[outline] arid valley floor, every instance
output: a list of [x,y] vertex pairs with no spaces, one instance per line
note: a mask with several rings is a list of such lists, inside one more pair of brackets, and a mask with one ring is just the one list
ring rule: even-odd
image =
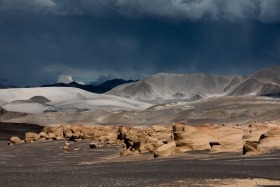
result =
[[[17,136],[21,139],[27,139],[25,132],[34,132],[38,134],[49,126],[44,121],[44,126],[10,122],[1,122],[0,127],[1,140],[0,181],[0,186],[59,186],[96,186],[238,186],[280,186],[280,172],[279,141],[280,133],[266,138],[271,140],[263,153],[259,143],[261,135],[271,130],[280,129],[278,118],[278,99],[261,99],[256,102],[252,102],[248,99],[237,104],[231,101],[235,106],[228,106],[225,101],[221,107],[217,103],[216,99],[203,102],[214,103],[215,107],[201,104],[202,102],[192,103],[197,107],[182,112],[193,121],[184,121],[178,124],[187,127],[185,131],[191,133],[186,136],[194,138],[185,142],[193,148],[177,146],[176,150],[172,153],[154,158],[154,149],[163,143],[158,144],[150,150],[141,150],[136,153],[128,152],[120,156],[123,148],[121,143],[110,142],[110,138],[103,140],[98,137],[74,141],[70,145],[70,150],[63,150],[63,146],[69,137],[64,137],[60,140],[40,138],[32,143],[25,143],[8,146],[9,137]],[[83,121],[81,125],[76,121],[72,123],[59,123],[49,124],[56,126],[71,124],[78,127],[95,126],[102,129],[111,125],[98,125]],[[244,155],[244,145],[250,138],[253,143],[259,144],[255,149],[249,150],[248,154]],[[151,123],[140,127],[138,123],[129,126],[126,122],[125,127],[136,130],[135,135],[140,129],[153,128]],[[157,129],[157,139],[153,142],[164,141],[173,141],[167,139],[161,129]],[[16,121],[20,119],[37,120],[43,114],[16,118],[7,121]],[[169,137],[169,133],[173,131],[172,123],[154,126],[159,128],[164,127]],[[103,146],[98,149],[91,149],[88,145],[93,142]],[[112,131],[120,134],[120,125],[115,125]],[[204,122],[206,121],[212,122],[205,125],[198,125],[193,122]],[[222,144],[215,148],[210,146],[209,142]],[[199,113],[204,113],[201,118],[195,117]],[[192,128],[200,128],[195,133]],[[137,111],[143,116],[144,111]],[[167,110],[173,110],[171,105]],[[182,113],[177,114],[181,119]],[[150,115],[145,114],[146,119]],[[268,121],[269,117],[274,121]],[[52,120],[62,120],[56,118]],[[184,151],[179,151],[180,147]]]
[[136,82],[122,85],[105,94],[95,94],[76,88],[53,87],[0,89],[0,186],[165,186],[280,186],[280,116],[279,79],[279,67],[272,69],[267,69],[245,77],[222,77],[201,74],[179,75],[158,74]]

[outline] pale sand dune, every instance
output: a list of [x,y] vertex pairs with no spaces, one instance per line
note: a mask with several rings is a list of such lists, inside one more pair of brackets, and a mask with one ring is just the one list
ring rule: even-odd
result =
[[[47,87],[42,88],[24,88],[10,89],[0,90],[0,99],[4,101],[1,103],[5,105],[1,106],[8,111],[23,112],[33,114],[40,114],[46,111],[77,111],[80,109],[84,110],[105,109],[109,111],[122,110],[142,110],[147,108],[151,106],[151,104],[115,96],[103,95],[99,94],[95,94],[79,89],[75,88]],[[35,97],[39,97],[39,96],[51,101],[43,103],[29,100]],[[6,104],[4,102],[10,102]]]
[[28,100],[33,97],[36,96],[43,96],[52,101],[74,100],[87,99],[92,98],[96,95],[91,93],[80,89],[74,88],[51,87],[50,87],[42,87],[38,88],[24,88],[4,89],[0,90],[0,99],[6,102],[10,102],[16,100]]
[[36,114],[40,114],[47,110],[54,110],[55,108],[51,106],[47,105],[43,103],[30,102],[26,101],[23,101],[19,102],[12,102],[2,106],[2,108],[3,108],[8,111],[19,112],[23,113]]

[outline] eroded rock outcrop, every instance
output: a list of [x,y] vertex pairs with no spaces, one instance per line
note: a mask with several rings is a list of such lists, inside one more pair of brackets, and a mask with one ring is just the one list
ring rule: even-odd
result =
[[164,144],[160,146],[154,150],[154,156],[155,158],[160,157],[174,155],[176,152],[176,144],[175,142],[171,142],[171,143]]
[[[217,125],[212,125],[190,126],[183,123],[175,123],[171,126],[167,126],[155,125],[151,127],[143,127],[139,128],[126,126],[105,126],[83,125],[53,125],[47,126],[38,134],[31,132],[25,133],[25,140],[21,140],[17,137],[11,137],[9,145],[12,145],[26,142],[31,143],[35,141],[44,141],[62,139],[69,141],[75,141],[90,140],[89,147],[93,149],[100,148],[100,145],[109,146],[119,145],[121,147],[120,156],[133,155],[137,154],[150,153],[154,154],[155,158],[172,155],[178,153],[182,153],[194,150],[207,150],[211,152],[240,152],[240,154],[248,155],[264,153],[272,151],[276,149],[280,149],[280,127],[277,125],[263,124],[254,124],[249,126]],[[62,147],[64,151],[70,151],[70,143],[64,143],[66,144]]]
[[260,140],[257,146],[258,150],[265,153],[265,152],[269,152],[278,149],[280,149],[280,128],[273,128],[273,129],[264,134],[261,135]]
[[245,138],[246,142],[243,147],[243,155],[261,154],[273,151],[273,150],[280,149],[280,127],[276,125],[272,125],[268,124],[267,125],[255,126],[251,126],[249,133],[245,134],[243,138],[244,140]]
[[40,136],[37,134],[33,132],[29,132],[25,133],[25,142],[29,143],[33,143],[34,141],[38,140]]
[[19,137],[14,136],[12,137],[11,137],[9,141],[9,145],[18,144],[26,142],[25,141],[20,139]]
[[[151,153],[164,144],[166,144],[169,142],[173,139],[173,135],[172,130],[160,125],[156,125],[151,128],[131,128],[120,126],[119,131],[118,139],[122,141],[123,143],[123,149],[121,152],[121,156],[126,155],[142,153]],[[156,157],[162,156],[164,154],[160,154]]]

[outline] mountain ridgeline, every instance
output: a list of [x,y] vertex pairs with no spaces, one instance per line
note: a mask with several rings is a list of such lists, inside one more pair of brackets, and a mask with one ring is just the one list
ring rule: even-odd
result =
[[189,100],[198,100],[204,98],[208,98],[222,96],[246,96],[250,95],[255,96],[261,96],[280,97],[280,66],[275,66],[270,68],[262,70],[246,76],[237,75],[231,76],[220,76],[216,75],[199,73],[197,74],[178,74],[160,73],[147,77],[140,81],[121,85],[107,92],[108,94],[145,101],[155,101],[180,99]]
[[80,89],[94,93],[103,93],[107,92],[115,87],[123,84],[135,82],[136,81],[131,80],[115,79],[111,80],[109,80],[99,85],[94,85],[88,84],[82,85],[84,84],[80,84],[74,81],[70,83],[66,84],[67,83],[59,83],[49,84],[41,86],[42,87],[67,87],[80,88]]

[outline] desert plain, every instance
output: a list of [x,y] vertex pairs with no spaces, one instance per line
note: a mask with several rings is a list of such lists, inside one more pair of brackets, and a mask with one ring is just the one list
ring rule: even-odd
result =
[[7,186],[280,186],[280,111],[279,86],[275,83],[279,82],[279,67],[260,71],[248,76],[222,77],[211,75],[196,74],[188,75],[178,75],[158,74],[136,82],[122,85],[104,94],[95,94],[76,88],[53,87],[1,89],[0,94],[1,109],[0,114],[1,121],[0,126],[0,186]]

